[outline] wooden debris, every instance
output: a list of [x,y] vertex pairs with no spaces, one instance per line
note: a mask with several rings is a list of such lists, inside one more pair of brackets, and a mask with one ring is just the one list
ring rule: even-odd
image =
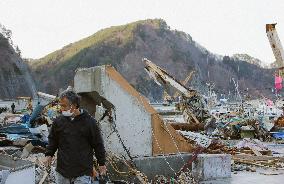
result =
[[251,147],[251,149],[256,156],[262,156],[262,155],[258,150],[253,147]]
[[232,158],[235,159],[249,160],[254,161],[259,161],[263,160],[261,161],[272,160],[277,160],[281,162],[284,162],[284,157],[280,157],[268,156],[263,155],[261,156],[257,156],[245,154],[236,154],[238,155],[233,155]]
[[[257,160],[251,159],[251,157],[244,158],[246,157],[240,158],[236,158],[239,156],[233,156],[234,163],[244,164],[257,166],[258,167],[269,168],[281,170],[284,170],[284,168],[282,164],[283,162],[278,159],[268,158],[264,159],[266,158],[263,156],[257,156]],[[259,160],[262,159],[264,160]],[[260,158],[261,157],[263,158]]]
[[28,157],[34,147],[31,143],[30,143],[26,145],[23,150],[21,156],[21,158],[25,158]]
[[47,177],[48,176],[48,172],[46,171],[45,171],[43,176],[39,183],[39,184],[43,184]]

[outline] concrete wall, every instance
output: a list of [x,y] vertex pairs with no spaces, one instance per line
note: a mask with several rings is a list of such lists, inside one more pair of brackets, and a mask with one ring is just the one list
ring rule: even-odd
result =
[[[130,149],[131,156],[135,157],[142,156],[152,156],[152,140],[151,113],[148,112],[140,101],[133,95],[129,94],[130,92],[126,90],[115,80],[113,80],[107,72],[105,67],[93,67],[95,68],[83,69],[78,70],[75,76],[74,81],[74,87],[77,93],[97,91],[100,95],[104,97],[113,104],[116,108],[116,123],[118,131],[126,147]],[[105,143],[106,149],[117,154],[127,155],[109,123],[110,122],[105,121],[101,121],[101,126]]]
[[[90,68],[77,70],[74,80],[74,88],[82,97],[82,106],[88,109],[91,115],[96,115],[97,120],[103,114],[103,110],[100,114],[96,109],[101,102],[98,98],[104,98],[115,106],[116,110],[116,123],[118,131],[125,145],[130,152],[132,157],[161,155],[164,154],[173,154],[181,152],[191,152],[193,148],[192,145],[179,134],[175,130],[172,126],[164,122],[157,112],[149,103],[145,97],[138,92],[111,66],[101,66]],[[111,124],[107,121],[100,122],[107,150],[119,154],[126,156],[126,153],[122,147],[115,132],[113,130]]]

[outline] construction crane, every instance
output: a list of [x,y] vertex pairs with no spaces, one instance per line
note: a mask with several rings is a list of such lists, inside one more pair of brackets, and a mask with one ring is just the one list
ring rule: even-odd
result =
[[[181,83],[185,86],[192,78],[194,73],[195,73],[194,69],[193,71],[191,71],[184,81]],[[173,96],[174,99],[178,97],[179,93],[177,90]]]
[[[180,94],[179,91],[175,90],[176,91],[173,96],[171,96],[167,93],[166,89],[163,94],[163,97],[164,101],[170,101],[168,100],[172,101],[177,98]],[[185,86],[192,78],[192,77],[195,72],[194,70],[190,72],[190,73],[181,84]],[[167,90],[167,87],[166,88]]]
[[173,87],[181,94],[182,94],[182,99],[179,105],[180,106],[181,106],[180,110],[183,112],[184,118],[187,122],[192,122],[192,119],[196,124],[200,124],[200,122],[204,122],[206,119],[210,117],[208,110],[205,109],[204,103],[202,97],[198,94],[196,90],[185,87],[182,83],[178,81],[164,70],[149,60],[145,58],[141,60],[145,63],[145,69],[146,71],[149,75],[158,85],[162,85],[163,84],[165,86],[169,85]]
[[277,68],[278,68],[279,76],[284,77],[284,51],[280,40],[277,33],[276,28],[276,23],[272,24],[266,24],[266,30],[267,36],[271,46],[274,56],[275,56]]
[[146,71],[149,75],[157,84],[161,86],[162,84],[160,83],[163,83],[163,85],[169,84],[170,85],[180,92],[182,94],[189,98],[195,95],[196,94],[196,90],[190,89],[186,87],[181,83],[175,79],[164,70],[158,66],[153,63],[149,60],[145,58],[142,59],[142,60],[145,64],[146,65],[145,68]]

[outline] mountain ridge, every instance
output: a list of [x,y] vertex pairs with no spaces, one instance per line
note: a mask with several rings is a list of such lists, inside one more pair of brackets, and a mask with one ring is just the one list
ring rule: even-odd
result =
[[92,35],[76,42],[70,44],[37,60],[30,66],[34,77],[40,80],[37,84],[40,90],[53,94],[57,93],[59,88],[65,88],[69,85],[73,84],[74,71],[78,68],[96,66],[106,64],[111,64],[141,93],[153,101],[161,100],[163,89],[155,84],[146,74],[143,69],[142,58],[146,57],[161,67],[165,69],[178,80],[183,80],[192,69],[198,71],[190,84],[203,93],[206,93],[206,83],[210,82],[215,83],[217,93],[222,94],[233,93],[235,89],[232,77],[239,82],[240,91],[246,91],[249,87],[249,93],[253,96],[257,95],[272,96],[271,91],[273,87],[273,73],[271,69],[264,68],[258,62],[258,60],[251,60],[247,61],[246,58],[252,58],[247,55],[223,56],[217,55],[212,53],[192,39],[190,35],[181,31],[171,30],[164,20],[160,19],[147,19],[119,26],[114,26],[109,28],[103,29]]

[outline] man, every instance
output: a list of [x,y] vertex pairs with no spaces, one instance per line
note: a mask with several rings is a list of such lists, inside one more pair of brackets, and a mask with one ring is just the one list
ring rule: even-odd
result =
[[15,105],[16,104],[12,103],[11,108],[13,114],[15,114]]
[[61,93],[59,97],[59,103],[61,108],[62,114],[54,120],[49,136],[49,141],[46,154],[46,164],[50,166],[52,159],[57,149],[57,165],[56,169],[57,173],[57,184],[70,184],[71,182],[75,184],[92,184],[93,160],[93,152],[94,150],[99,166],[99,171],[101,175],[106,175],[105,156],[105,151],[100,130],[96,123],[96,120],[89,115],[85,110],[80,109],[80,98],[73,90],[68,90]]

